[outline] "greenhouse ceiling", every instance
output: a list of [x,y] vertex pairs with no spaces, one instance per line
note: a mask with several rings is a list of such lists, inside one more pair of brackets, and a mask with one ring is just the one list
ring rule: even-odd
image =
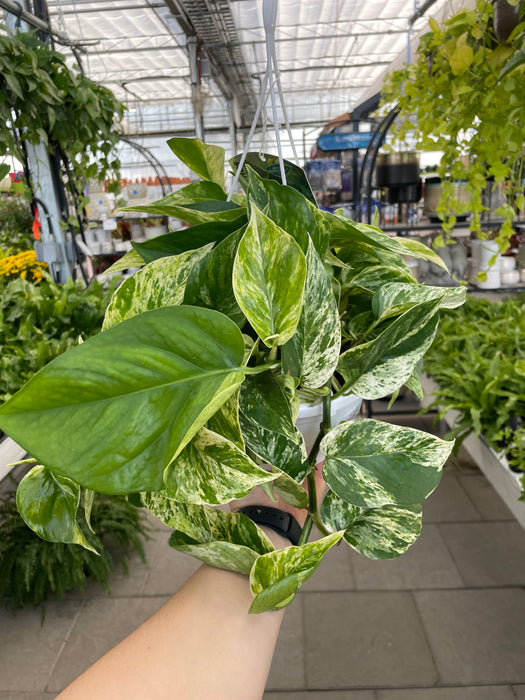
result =
[[[59,36],[57,49],[74,56],[64,40],[73,46],[87,75],[110,88],[128,108],[126,129],[131,134],[189,133],[195,130],[194,107],[202,114],[205,129],[213,131],[227,130],[233,122],[240,129],[250,126],[266,64],[265,37],[262,19],[262,0],[47,0],[50,25]],[[276,48],[282,83],[291,122],[296,127],[319,125],[353,109],[380,87],[382,77],[392,62],[406,59],[409,30],[413,38],[426,29],[429,15],[439,18],[451,11],[451,0],[428,0],[419,4],[412,0],[294,0],[281,0],[276,23]]]

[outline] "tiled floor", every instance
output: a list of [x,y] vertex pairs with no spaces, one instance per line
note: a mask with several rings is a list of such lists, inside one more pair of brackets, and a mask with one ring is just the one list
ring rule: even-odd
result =
[[[460,458],[448,462],[442,483],[425,507],[423,533],[417,543],[401,559],[385,562],[370,561],[342,545],[332,549],[320,568],[289,607],[284,620],[265,696],[265,700],[525,700],[525,534],[479,471]],[[75,676],[162,605],[199,565],[192,559],[167,548],[165,530],[157,529],[148,545],[148,566],[134,558],[129,578],[119,574],[114,576],[111,597],[92,584],[84,597],[71,595],[64,601],[48,603],[43,624],[39,611],[27,610],[14,615],[0,609],[0,700],[41,700],[53,698]]]

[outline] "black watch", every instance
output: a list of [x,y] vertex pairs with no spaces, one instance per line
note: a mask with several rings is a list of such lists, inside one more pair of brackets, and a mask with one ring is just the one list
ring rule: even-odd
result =
[[257,505],[243,507],[238,512],[248,516],[255,524],[269,527],[275,531],[280,535],[290,540],[294,546],[298,544],[302,529],[297,520],[291,514],[276,508]]

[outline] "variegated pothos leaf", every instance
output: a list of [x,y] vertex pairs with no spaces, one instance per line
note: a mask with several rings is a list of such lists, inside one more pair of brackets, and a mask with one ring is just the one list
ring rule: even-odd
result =
[[327,483],[335,494],[348,503],[367,508],[391,504],[410,505],[423,501],[437,486],[440,480],[443,466],[453,447],[453,441],[444,441],[430,434],[411,428],[393,425],[370,419],[363,419],[339,424],[323,438],[320,448],[325,455],[323,474]]
[[286,343],[295,333],[303,305],[303,294],[306,272],[306,260],[300,248],[293,238],[264,215],[256,206],[252,206],[251,217],[246,231],[239,244],[233,267],[233,289],[239,306],[264,343],[269,346]]
[[375,508],[361,508],[347,503],[330,491],[325,497],[321,506],[320,516],[323,523],[331,532],[345,530],[344,539],[355,550],[371,559],[390,559],[400,556],[415,542],[421,531],[422,519],[422,509],[420,505],[405,506],[387,505]]
[[283,607],[291,602],[300,586],[313,574],[327,551],[341,540],[343,532],[337,532],[307,545],[287,547],[259,557],[255,563],[250,574],[250,583],[252,592],[255,596],[250,609],[253,614]]
[[254,463],[245,453],[224,437],[205,428],[201,428],[191,441],[164,471],[164,479],[167,495],[177,501],[187,503],[217,505],[227,503],[248,494],[257,485],[271,481],[276,477]]
[[114,293],[105,315],[103,326],[104,330],[138,314],[148,310],[165,306],[182,304],[187,279],[194,266],[209,253],[214,244],[209,244],[196,250],[188,251],[179,255],[161,258],[150,263],[125,280]]
[[341,341],[340,323],[336,300],[332,292],[331,282],[323,264],[310,239],[307,255],[307,273],[304,294],[304,304],[296,333],[282,348],[283,371],[301,379],[302,386],[309,388],[318,388],[324,385],[331,377],[338,363]]

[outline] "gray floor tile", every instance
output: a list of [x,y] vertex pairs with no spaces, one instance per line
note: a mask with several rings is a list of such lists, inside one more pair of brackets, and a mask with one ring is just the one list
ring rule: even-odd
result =
[[298,594],[295,600],[287,607],[282,624],[267,683],[267,690],[275,689],[276,690],[301,689],[305,688],[304,657],[303,598],[302,594]]
[[91,665],[157,611],[168,599],[163,597],[141,598],[130,597],[109,599],[97,598],[87,601],[80,614],[66,646],[60,655],[45,690],[59,692]]
[[153,545],[148,551],[148,569],[142,591],[146,595],[173,595],[201,565],[196,559],[173,549],[168,544],[168,537],[166,531],[161,530],[154,533],[155,539]]
[[515,685],[513,686],[513,690],[517,699],[518,700],[525,700],[525,684],[521,685]]
[[266,692],[263,697],[263,700],[377,700],[374,691],[362,690],[324,691],[308,690],[306,691],[274,692]]
[[440,675],[440,682],[444,684],[457,685],[518,683],[525,682],[525,598],[525,591],[518,589],[492,590],[474,590],[452,591],[421,591],[414,594]]
[[438,527],[455,561],[461,576],[466,585],[473,587],[519,585],[525,584],[525,532],[515,520],[506,522],[494,522],[443,524]]
[[447,688],[426,688],[394,690],[381,690],[377,691],[377,700],[516,700],[513,692],[511,686],[506,685],[504,686],[478,686]]
[[425,523],[446,522],[453,522],[474,521],[481,520],[481,517],[458,478],[457,474],[455,470],[445,471],[438,487],[430,497],[423,502],[423,518]]
[[305,594],[305,633],[307,688],[363,688],[432,685],[437,681],[437,674],[412,595],[404,592],[343,592],[345,593]]
[[471,473],[467,472],[459,474],[459,479],[463,487],[475,505],[484,520],[514,520],[514,516],[501,499],[484,475],[480,473]]
[[453,588],[462,586],[462,580],[450,555],[442,539],[437,526],[425,524],[421,534],[415,544],[411,546],[407,552],[397,559],[387,560],[372,560],[357,553],[352,553],[352,563],[357,589],[364,590],[398,589],[439,588]]
[[16,615],[0,608],[0,690],[12,692],[29,691],[45,691],[50,670],[55,662],[64,642],[68,637],[83,603],[79,601],[59,601],[46,603],[44,623],[42,623],[40,610],[32,609],[18,611]]
[[319,567],[312,576],[300,590],[304,591],[355,590],[354,576],[352,571],[349,547],[343,542],[331,548],[324,557]]

